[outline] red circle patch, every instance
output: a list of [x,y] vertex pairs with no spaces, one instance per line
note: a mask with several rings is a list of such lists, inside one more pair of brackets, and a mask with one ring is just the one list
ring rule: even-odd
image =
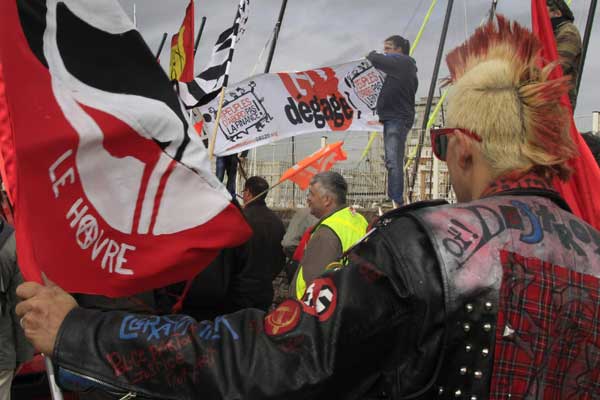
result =
[[266,316],[264,320],[264,330],[267,335],[272,336],[282,335],[294,329],[298,325],[302,311],[301,310],[301,306],[299,302],[295,300],[288,299],[283,302],[275,309]]
[[334,313],[337,303],[337,289],[332,279],[327,277],[328,278],[317,278],[308,287],[302,299],[302,306],[305,313],[318,317],[319,321],[326,321]]

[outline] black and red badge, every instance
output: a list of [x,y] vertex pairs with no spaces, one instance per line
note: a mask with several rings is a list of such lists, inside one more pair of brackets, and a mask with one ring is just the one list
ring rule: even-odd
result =
[[264,330],[267,335],[271,336],[282,335],[294,329],[298,325],[302,312],[300,303],[295,300],[288,299],[280,304],[280,305],[266,316],[264,320]]
[[314,280],[307,289],[302,299],[302,307],[306,313],[317,317],[321,321],[327,321],[333,313],[337,304],[337,289],[332,279],[327,277]]

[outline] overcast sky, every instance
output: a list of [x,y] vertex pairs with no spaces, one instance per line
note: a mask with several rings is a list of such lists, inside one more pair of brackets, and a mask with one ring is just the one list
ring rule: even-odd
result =
[[[372,49],[381,50],[383,39],[393,34],[401,34],[413,42],[431,1],[421,0],[289,0],[273,61],[271,71],[291,71],[336,64],[363,57]],[[168,66],[170,36],[179,30],[188,0],[119,0],[125,10],[132,18],[135,2],[138,28],[152,50],[157,51],[163,32],[170,34],[160,59],[164,68]],[[245,35],[238,44],[231,72],[232,82],[244,79],[250,75],[259,60],[259,56],[273,30],[281,5],[281,0],[252,0],[250,14]],[[207,20],[195,62],[196,73],[202,70],[208,61],[215,41],[219,33],[232,23],[239,0],[195,0],[196,31],[203,15]],[[592,50],[600,45],[600,24],[596,23],[593,29],[575,115],[578,126],[583,131],[591,129],[591,112],[600,109],[600,56]],[[437,3],[429,23],[414,54],[419,70],[419,97],[428,93],[447,2],[442,0]],[[492,0],[455,0],[444,54],[464,41],[482,21],[489,9]],[[530,27],[530,2],[526,0],[498,0],[497,12]],[[571,6],[576,18],[575,22],[583,35],[590,0],[573,0]],[[266,50],[256,72],[262,72],[267,56]],[[442,63],[440,77],[447,76],[447,70]]]

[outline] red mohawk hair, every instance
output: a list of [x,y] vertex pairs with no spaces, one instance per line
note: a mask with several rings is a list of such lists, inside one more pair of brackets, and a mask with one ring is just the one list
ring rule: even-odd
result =
[[510,171],[537,169],[549,178],[556,174],[563,179],[568,178],[570,171],[565,162],[576,155],[576,150],[568,131],[570,120],[569,111],[560,104],[560,97],[569,90],[569,76],[549,81],[548,77],[555,63],[541,70],[539,61],[541,44],[532,32],[515,22],[510,22],[499,14],[496,22],[492,21],[479,28],[466,42],[450,52],[446,59],[450,73],[446,83],[452,85],[448,111],[448,120],[453,126],[466,128],[476,132],[483,138],[482,151],[492,167],[499,174]]

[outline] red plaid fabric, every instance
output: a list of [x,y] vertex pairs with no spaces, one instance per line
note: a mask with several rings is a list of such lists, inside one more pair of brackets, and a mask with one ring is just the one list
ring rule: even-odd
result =
[[547,399],[597,399],[600,395],[600,280],[592,276],[586,275],[533,258],[526,258],[513,253],[502,251],[503,280],[500,295],[500,307],[497,326],[493,376],[491,384],[490,399],[524,398]]

